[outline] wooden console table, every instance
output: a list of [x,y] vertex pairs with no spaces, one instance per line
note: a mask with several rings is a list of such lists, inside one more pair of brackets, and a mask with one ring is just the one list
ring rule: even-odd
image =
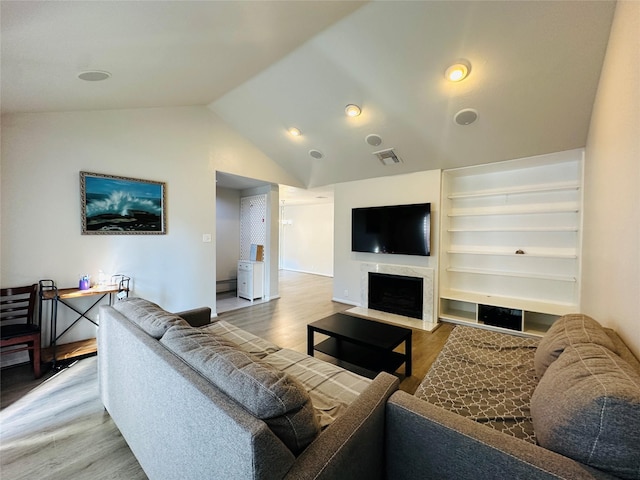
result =
[[[39,308],[40,322],[42,326],[42,315],[44,302],[51,301],[50,319],[50,344],[48,350],[52,363],[52,367],[56,369],[58,357],[56,350],[58,340],[82,319],[86,320],[99,327],[99,324],[87,315],[102,299],[109,295],[109,304],[113,303],[114,295],[120,298],[128,297],[130,277],[122,275],[114,275],[110,284],[100,285],[84,290],[77,288],[68,288],[58,289],[53,280],[39,280],[39,293],[40,303]],[[79,316],[61,333],[57,334],[57,322],[58,304],[62,304]],[[73,304],[73,300],[87,297],[97,297],[89,307],[83,310]],[[79,354],[74,356],[82,356],[96,352],[94,341],[92,349],[81,349]],[[71,358],[67,352],[59,359],[66,359]]]

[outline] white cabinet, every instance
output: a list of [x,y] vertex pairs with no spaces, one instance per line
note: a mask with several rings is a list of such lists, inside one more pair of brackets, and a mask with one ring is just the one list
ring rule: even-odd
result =
[[264,297],[264,263],[255,261],[238,261],[237,292],[238,296],[252,301],[256,299]]
[[[443,171],[440,258],[440,291],[439,314],[442,319],[457,322],[485,323],[493,306],[496,317],[511,319],[511,329],[534,334],[543,334],[558,316],[579,310],[583,150],[571,151],[485,165]],[[486,324],[502,323],[488,320]]]

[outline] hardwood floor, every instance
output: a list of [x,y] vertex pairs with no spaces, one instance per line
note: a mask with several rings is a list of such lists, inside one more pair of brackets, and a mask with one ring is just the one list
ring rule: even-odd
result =
[[96,357],[91,357],[77,362],[70,367],[47,379],[22,398],[0,412],[1,441],[0,446],[0,474],[3,479],[22,480],[39,478],[54,479],[146,479],[144,473],[111,419],[102,406],[98,396]]
[[[41,379],[35,381],[27,365],[2,370],[0,425],[0,478],[13,480],[41,478],[52,479],[122,479],[133,480],[147,478],[99,400],[97,381],[97,357],[81,359],[65,370],[45,373]],[[306,352],[306,324],[352,307],[331,301],[332,278],[282,271],[280,281],[280,299],[220,314],[219,318],[267,339],[283,347]],[[401,374],[401,389],[413,393],[445,342],[452,328],[450,324],[445,324],[433,333],[413,329],[413,375],[406,379]]]

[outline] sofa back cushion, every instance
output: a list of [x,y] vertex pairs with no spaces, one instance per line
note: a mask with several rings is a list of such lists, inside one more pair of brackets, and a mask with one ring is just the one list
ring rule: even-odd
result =
[[579,314],[569,314],[562,317],[553,324],[541,340],[536,350],[534,358],[534,364],[537,376],[540,380],[548,368],[568,346],[589,343],[603,346],[616,353],[615,345],[601,325],[595,320],[587,315]]
[[263,420],[296,456],[316,437],[320,430],[309,395],[301,384],[292,377],[257,359],[220,336],[195,329],[176,326],[169,329],[161,339],[162,343],[215,385],[222,391],[258,418]]
[[160,339],[169,328],[175,325],[189,327],[188,323],[178,315],[167,312],[156,304],[144,299],[131,297],[114,303],[113,308],[141,327],[145,332],[156,339]]
[[638,479],[640,474],[640,375],[616,354],[601,346],[593,344],[581,344],[567,347],[554,363],[550,365],[535,390],[531,400],[531,414],[538,443],[542,446],[578,461],[620,477]]

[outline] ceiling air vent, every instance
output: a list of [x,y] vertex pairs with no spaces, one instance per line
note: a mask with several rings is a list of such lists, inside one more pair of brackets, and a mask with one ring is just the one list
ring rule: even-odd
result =
[[402,163],[401,158],[397,156],[393,149],[386,149],[382,150],[372,153],[380,160],[380,162],[385,165],[392,165]]

